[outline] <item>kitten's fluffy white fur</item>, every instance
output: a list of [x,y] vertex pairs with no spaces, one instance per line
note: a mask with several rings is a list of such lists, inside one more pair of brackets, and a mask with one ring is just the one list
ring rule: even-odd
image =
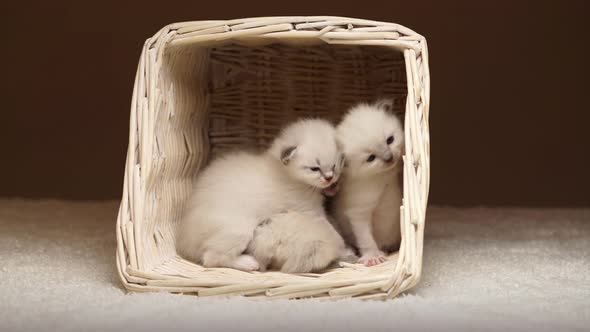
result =
[[254,232],[254,237],[246,251],[254,257],[260,264],[261,270],[268,268],[288,273],[315,272],[323,269],[343,256],[345,249],[344,241],[338,232],[321,216],[312,216],[292,211],[287,211],[276,215],[259,225]]
[[[255,258],[247,254],[246,250],[253,237],[255,229],[262,222],[285,211],[294,211],[313,220],[323,219],[328,227],[333,228],[326,219],[323,204],[322,190],[329,191],[338,180],[343,162],[343,157],[336,143],[334,127],[326,121],[313,119],[297,121],[285,128],[267,151],[259,154],[240,152],[227,154],[213,161],[197,178],[185,217],[177,234],[177,247],[180,254],[207,267],[228,267],[248,271],[260,269],[260,264]],[[296,235],[304,238],[307,231],[301,227],[301,234]],[[298,228],[293,225],[290,230]],[[278,218],[278,224],[283,222]]]
[[374,104],[360,104],[352,108],[344,117],[337,127],[337,138],[343,149],[347,163],[342,176],[340,193],[335,197],[332,207],[335,218],[346,241],[356,246],[361,254],[359,262],[369,266],[379,264],[385,260],[384,251],[394,250],[400,241],[400,221],[399,212],[402,194],[399,176],[404,148],[404,136],[403,127],[399,119],[387,110],[390,101],[381,101]]

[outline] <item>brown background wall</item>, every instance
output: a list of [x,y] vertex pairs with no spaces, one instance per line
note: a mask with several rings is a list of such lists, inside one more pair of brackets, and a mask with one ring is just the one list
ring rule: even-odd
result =
[[165,24],[177,21],[275,15],[333,15],[357,17],[401,23],[425,35],[429,42],[432,78],[431,132],[432,150],[431,202],[438,204],[473,205],[590,205],[590,159],[588,150],[590,115],[586,94],[589,86],[588,7],[585,1],[451,1],[423,0],[375,2],[369,1],[240,1],[238,5],[227,1],[144,1],[66,1],[12,2],[3,8],[2,79],[3,116],[0,120],[0,196],[14,197],[85,199],[118,199],[121,194],[124,158],[127,145],[129,104],[137,61],[143,41]]

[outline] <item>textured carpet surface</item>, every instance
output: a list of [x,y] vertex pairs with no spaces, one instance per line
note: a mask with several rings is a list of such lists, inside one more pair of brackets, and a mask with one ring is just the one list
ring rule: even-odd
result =
[[128,294],[122,290],[116,275],[114,258],[115,244],[114,226],[117,209],[117,202],[80,202],[0,200],[0,331],[34,330],[39,331],[100,331],[104,330],[147,331],[166,329],[191,331],[258,330],[286,331],[315,330],[334,331],[473,330],[553,331],[590,329],[590,209],[464,209],[433,207],[428,211],[423,278],[420,284],[407,295],[385,302],[365,302],[350,300],[323,302],[315,300],[281,301],[258,301],[241,298],[202,298],[161,293],[143,294]]

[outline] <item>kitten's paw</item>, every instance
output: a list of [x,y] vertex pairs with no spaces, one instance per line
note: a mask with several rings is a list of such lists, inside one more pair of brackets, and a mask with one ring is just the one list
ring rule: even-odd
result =
[[232,267],[239,270],[246,271],[256,271],[260,269],[260,265],[257,260],[253,257],[249,255],[241,255],[233,262]]
[[361,258],[357,261],[360,263],[365,265],[366,266],[372,266],[380,264],[386,261],[385,254],[381,251],[370,251],[372,252],[368,252],[361,256]]

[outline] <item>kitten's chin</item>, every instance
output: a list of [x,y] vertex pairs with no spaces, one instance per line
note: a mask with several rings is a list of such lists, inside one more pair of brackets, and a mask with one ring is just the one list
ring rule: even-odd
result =
[[382,172],[388,172],[393,170],[397,168],[399,162],[397,160],[391,164],[387,166],[382,169]]
[[339,190],[339,181],[336,181],[329,186],[323,189],[322,192],[325,196],[332,197],[336,195]]

